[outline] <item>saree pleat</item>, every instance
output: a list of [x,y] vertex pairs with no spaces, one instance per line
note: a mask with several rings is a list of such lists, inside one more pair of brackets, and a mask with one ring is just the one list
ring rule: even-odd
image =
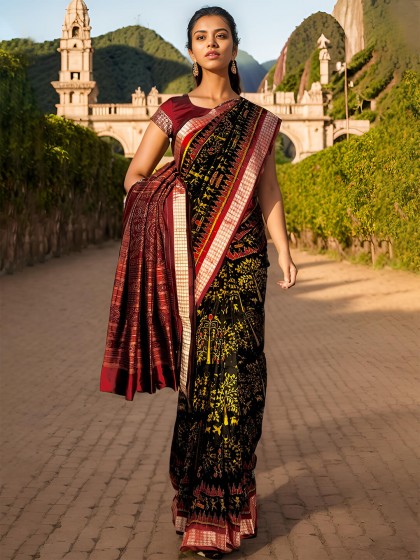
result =
[[179,388],[179,352],[181,328],[174,285],[175,281],[172,270],[168,265],[173,249],[172,232],[168,224],[166,204],[178,182],[178,174],[173,161],[150,178],[140,181],[131,187],[127,197],[123,220],[123,234],[112,296],[104,360],[101,373],[100,390],[124,395],[127,400],[131,400],[137,391],[152,393],[164,387]]

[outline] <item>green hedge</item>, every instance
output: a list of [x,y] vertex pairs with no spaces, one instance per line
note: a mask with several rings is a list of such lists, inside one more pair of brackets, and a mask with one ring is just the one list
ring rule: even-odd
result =
[[381,261],[410,270],[420,270],[420,163],[419,155],[420,137],[419,117],[420,113],[420,76],[416,72],[408,71],[399,85],[393,88],[388,101],[388,109],[377,126],[361,137],[354,137],[310,157],[297,164],[278,165],[278,175],[284,198],[289,230],[299,239],[308,238],[307,232],[311,231],[312,243],[327,247],[332,240],[344,255],[356,247],[367,252],[373,262]]
[[124,175],[128,166],[128,159],[113,154],[108,144],[100,139],[90,130],[63,118],[52,115],[42,115],[35,105],[32,91],[27,80],[25,59],[0,50],[0,164],[0,270],[12,271],[24,265],[43,260],[50,255],[58,255],[119,234],[122,209]]

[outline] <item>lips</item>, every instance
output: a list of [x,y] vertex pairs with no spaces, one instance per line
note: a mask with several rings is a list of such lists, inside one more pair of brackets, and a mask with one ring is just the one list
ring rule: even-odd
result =
[[216,51],[211,51],[206,54],[206,57],[211,58],[216,58],[220,56],[219,53],[215,52]]

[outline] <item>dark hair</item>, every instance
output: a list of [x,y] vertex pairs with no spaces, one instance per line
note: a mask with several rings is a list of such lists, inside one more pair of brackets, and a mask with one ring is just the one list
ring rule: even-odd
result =
[[[201,17],[208,16],[220,16],[225,20],[229,27],[232,35],[234,46],[238,47],[240,39],[239,38],[237,32],[236,24],[233,18],[227,11],[220,7],[215,6],[211,7],[204,7],[195,12],[190,21],[187,30],[188,40],[186,45],[188,49],[192,50],[192,32],[196,23]],[[239,71],[234,75],[231,70],[230,64],[228,70],[230,82],[232,89],[239,95],[241,92]],[[197,87],[202,82],[202,70],[201,65],[197,64],[199,72],[197,77],[194,77]]]

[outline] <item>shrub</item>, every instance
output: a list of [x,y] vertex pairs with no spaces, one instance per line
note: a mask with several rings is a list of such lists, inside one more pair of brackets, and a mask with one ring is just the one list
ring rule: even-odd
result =
[[300,83],[304,69],[305,64],[302,64],[297,67],[295,71],[288,74],[278,86],[277,85],[276,91],[283,91],[288,92],[293,91],[296,99],[298,92]]
[[33,94],[26,75],[26,64],[23,58],[0,50],[0,159],[0,270],[12,271],[23,264],[43,259],[50,254],[57,255],[119,233],[123,194],[123,179],[129,163],[124,157],[113,155],[108,144],[100,139],[90,130],[55,115],[42,115],[35,105]]
[[373,55],[374,49],[374,44],[369,45],[369,46],[355,54],[348,65],[348,76],[352,76],[359,70],[368,63],[371,59]]
[[420,271],[420,164],[418,156],[420,141],[419,115],[420,111],[420,75],[412,71],[407,71],[399,85],[394,87],[387,99],[389,108],[376,127],[361,137],[354,137],[307,158],[298,164],[286,164],[278,167],[278,175],[284,198],[289,230],[299,237],[306,230],[311,230],[315,239],[320,239],[325,247],[329,238],[337,239],[343,252],[350,253],[350,247],[369,242],[371,261],[376,262],[378,252],[386,247],[388,261],[392,264],[410,270]]

